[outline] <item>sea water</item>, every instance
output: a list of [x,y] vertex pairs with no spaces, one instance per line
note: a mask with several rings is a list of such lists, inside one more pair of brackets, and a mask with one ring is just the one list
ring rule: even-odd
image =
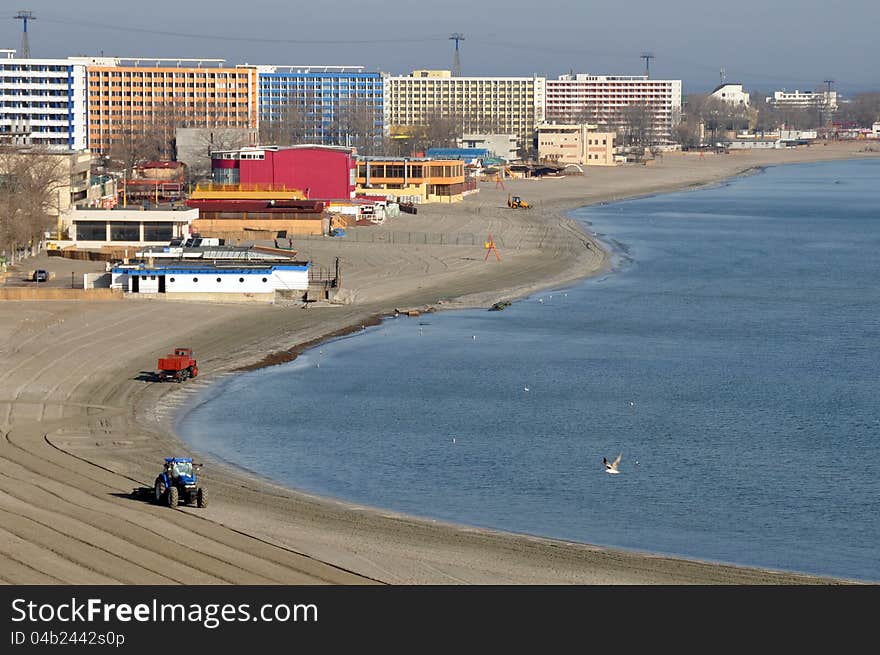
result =
[[[380,325],[316,347],[288,364],[232,377],[206,391],[179,421],[179,432],[194,448],[295,488],[424,517],[602,545],[716,561],[880,581],[880,256],[880,160],[782,166],[715,187],[581,209],[574,215],[614,251],[614,271],[569,287],[540,293],[498,312],[474,310],[389,318]],[[619,476],[606,475],[601,460],[622,454]]]

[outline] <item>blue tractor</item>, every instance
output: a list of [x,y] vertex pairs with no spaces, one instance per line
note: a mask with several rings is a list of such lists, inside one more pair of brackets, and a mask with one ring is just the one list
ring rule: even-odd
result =
[[205,489],[197,483],[197,475],[202,465],[193,465],[192,458],[167,457],[165,461],[164,471],[156,478],[153,491],[155,502],[166,504],[170,507],[175,508],[181,500],[186,504],[195,504],[200,508],[207,507],[207,494]]

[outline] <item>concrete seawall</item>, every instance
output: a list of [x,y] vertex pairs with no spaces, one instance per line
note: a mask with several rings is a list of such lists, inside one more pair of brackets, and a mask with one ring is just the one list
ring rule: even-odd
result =
[[18,301],[25,300],[123,300],[122,290],[110,289],[78,289],[56,288],[0,288],[0,300]]

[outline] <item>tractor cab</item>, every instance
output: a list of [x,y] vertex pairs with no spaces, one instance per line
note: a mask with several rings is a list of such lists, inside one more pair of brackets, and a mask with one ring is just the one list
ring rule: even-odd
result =
[[197,469],[193,467],[192,458],[165,458],[165,469],[167,474],[175,481],[188,486],[196,484],[196,475]]
[[529,203],[525,201],[519,196],[514,196],[509,194],[508,199],[508,207],[516,209],[529,209],[530,207]]

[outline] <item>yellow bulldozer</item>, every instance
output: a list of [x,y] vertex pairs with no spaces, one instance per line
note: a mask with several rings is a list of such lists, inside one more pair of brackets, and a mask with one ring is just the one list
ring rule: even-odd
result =
[[519,196],[513,196],[509,194],[507,203],[509,208],[520,209],[531,209],[529,203],[524,200]]

